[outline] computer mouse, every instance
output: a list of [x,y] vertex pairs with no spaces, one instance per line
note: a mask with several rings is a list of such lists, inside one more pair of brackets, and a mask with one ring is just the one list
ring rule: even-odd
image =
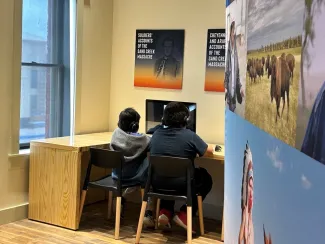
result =
[[218,145],[215,146],[215,151],[218,152],[220,152],[222,149],[222,147]]

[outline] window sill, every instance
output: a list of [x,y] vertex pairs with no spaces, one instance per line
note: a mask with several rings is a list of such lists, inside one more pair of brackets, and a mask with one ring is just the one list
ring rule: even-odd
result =
[[16,154],[9,154],[9,158],[24,157],[29,157],[30,153],[30,149],[21,149],[23,150],[18,150],[20,151]]
[[10,154],[8,155],[9,165],[10,165],[9,168],[11,170],[28,170],[29,165],[29,161],[30,149],[26,149],[22,150],[18,150],[20,151],[16,154]]

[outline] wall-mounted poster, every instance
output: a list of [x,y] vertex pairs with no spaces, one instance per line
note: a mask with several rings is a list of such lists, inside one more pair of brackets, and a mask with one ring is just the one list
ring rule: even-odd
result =
[[208,32],[207,39],[206,62],[206,67],[205,86],[204,90],[207,91],[224,92],[224,78],[225,56],[225,29],[209,29]]
[[182,89],[184,50],[185,30],[136,30],[135,64],[134,86],[139,87],[163,88],[170,89]]

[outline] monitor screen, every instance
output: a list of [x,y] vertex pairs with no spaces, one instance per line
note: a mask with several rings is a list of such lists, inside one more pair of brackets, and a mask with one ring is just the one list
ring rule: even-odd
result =
[[[158,126],[161,125],[162,118],[163,116],[163,112],[165,108],[170,101],[154,100],[148,100],[147,98],[146,103],[146,133],[151,134],[152,134],[153,129]],[[197,107],[196,103],[185,102],[181,102],[186,106],[187,106],[190,112],[189,120],[187,126],[187,128],[195,132],[196,132],[196,113]]]

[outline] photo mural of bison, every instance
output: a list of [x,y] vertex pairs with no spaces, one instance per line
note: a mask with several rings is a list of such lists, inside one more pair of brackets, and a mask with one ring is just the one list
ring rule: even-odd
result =
[[[295,145],[295,133],[297,110],[299,88],[300,72],[300,56],[301,47],[286,49],[285,48],[267,51],[263,50],[252,50],[247,53],[247,75],[246,80],[251,80],[246,85],[246,96],[245,119],[279,139],[290,145]],[[263,69],[263,57],[265,62]]]

